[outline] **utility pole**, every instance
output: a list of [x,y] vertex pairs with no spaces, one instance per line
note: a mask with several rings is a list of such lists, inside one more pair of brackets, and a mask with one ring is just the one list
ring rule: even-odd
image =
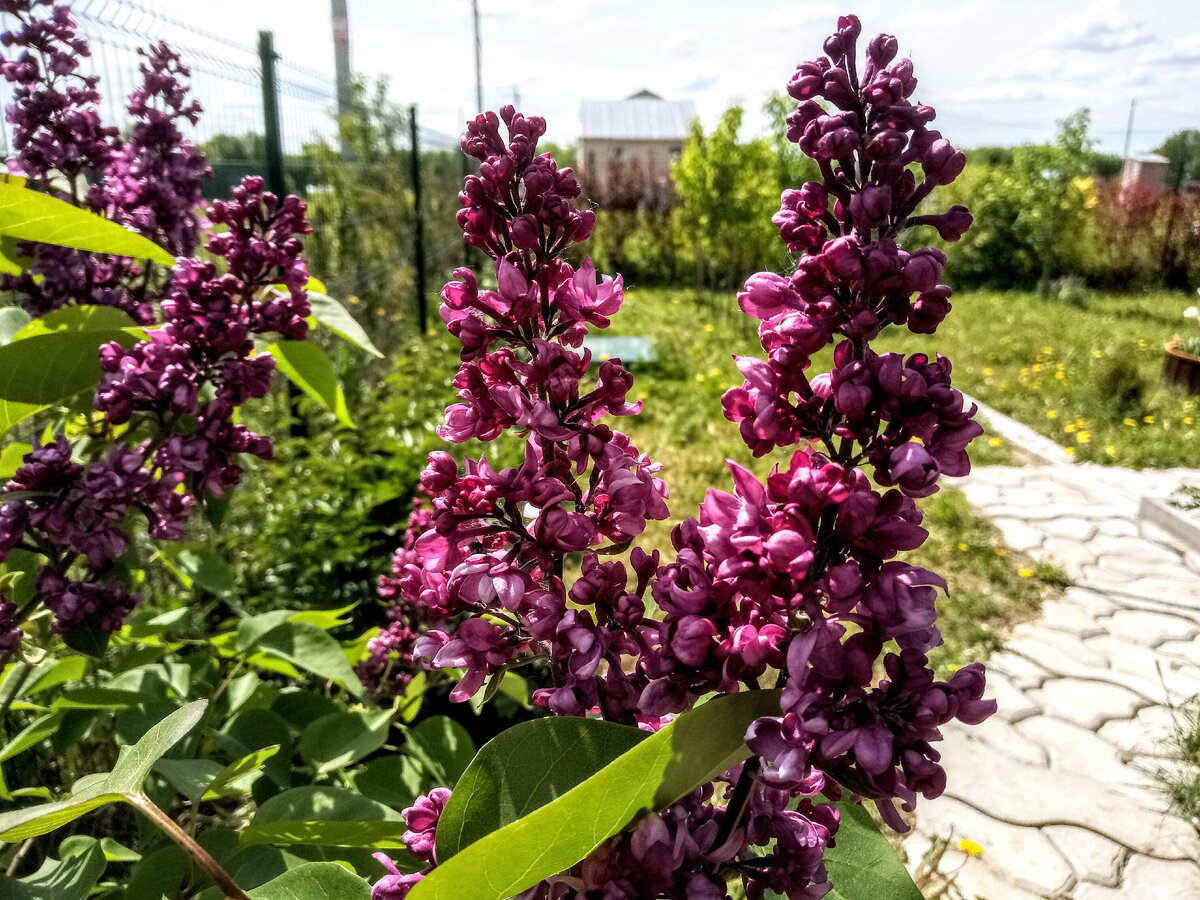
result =
[[472,0],[474,39],[476,86],[476,115],[484,112],[482,77],[482,60],[481,37],[479,6],[478,0]]
[[[352,104],[349,32],[347,4],[346,0],[331,0],[331,15],[335,62],[337,110],[339,120],[353,113]],[[341,156],[345,161],[353,157],[353,150],[345,140],[340,138]]]
[[414,197],[414,258],[416,282],[417,316],[421,335],[427,330],[426,284],[424,240],[424,224],[423,193],[417,113],[417,104],[412,104],[409,108],[411,151],[411,169]]
[[1123,159],[1128,160],[1130,154],[1132,133],[1136,106],[1136,99],[1131,99],[1130,109],[1125,138],[1123,155]]

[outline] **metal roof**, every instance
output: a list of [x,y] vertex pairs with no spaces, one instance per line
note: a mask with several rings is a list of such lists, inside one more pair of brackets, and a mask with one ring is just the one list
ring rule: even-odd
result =
[[691,122],[697,115],[693,101],[672,101],[636,97],[618,101],[582,101],[580,114],[581,124],[581,138],[608,139],[686,140]]

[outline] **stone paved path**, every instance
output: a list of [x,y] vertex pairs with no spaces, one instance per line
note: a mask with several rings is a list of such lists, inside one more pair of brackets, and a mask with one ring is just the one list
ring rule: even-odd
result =
[[1137,517],[1139,494],[1152,491],[1165,496],[1164,483],[1179,477],[1086,466],[1053,465],[1034,468],[982,467],[960,484],[971,503],[999,526],[1009,546],[1063,567],[1075,582],[1061,599],[1046,605],[1039,621],[1018,626],[1006,648],[989,662],[989,694],[999,701],[999,713],[979,727],[947,728],[943,750],[949,785],[943,798],[918,804],[917,834],[905,845],[912,859],[918,858],[930,835],[951,836],[952,848],[964,837],[983,847],[980,856],[967,857],[955,848],[943,859],[942,871],[958,869],[957,886],[963,897],[991,900],[1066,898],[1080,900],[1198,900],[1200,896],[1200,836],[1193,824],[1170,814],[1151,773],[1171,764],[1166,743],[1174,723],[1169,706],[1200,693],[1200,556]]

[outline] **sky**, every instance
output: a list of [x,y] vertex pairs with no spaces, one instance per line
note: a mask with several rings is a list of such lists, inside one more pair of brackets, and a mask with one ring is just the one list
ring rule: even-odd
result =
[[[937,128],[960,147],[1050,141],[1058,120],[1083,105],[1092,110],[1092,134],[1104,152],[1122,153],[1131,101],[1137,101],[1130,151],[1149,152],[1174,130],[1200,127],[1200,5],[1196,0],[961,0],[952,8],[948,2],[863,0],[852,6],[756,0],[480,0],[484,99],[490,109],[519,98],[521,110],[548,119],[548,139],[565,144],[578,138],[580,99],[619,99],[646,88],[670,100],[693,100],[706,128],[711,128],[725,108],[736,103],[746,108],[746,137],[764,131],[763,102],[771,90],[782,90],[798,63],[818,55],[840,12],[856,12],[867,36],[883,31],[897,35],[902,54],[911,57],[920,83],[914,99],[938,108]],[[470,0],[348,0],[352,67],[369,76],[387,76],[396,102],[419,104],[421,124],[434,137],[456,135],[475,106],[475,79]],[[326,75],[333,69],[329,0],[130,0],[238,43],[253,45],[258,29],[272,29],[278,53]]]

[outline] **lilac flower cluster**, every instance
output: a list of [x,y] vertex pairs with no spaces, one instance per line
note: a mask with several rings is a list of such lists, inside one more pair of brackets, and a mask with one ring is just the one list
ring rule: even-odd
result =
[[[872,799],[892,828],[906,830],[893,802],[911,809],[918,794],[936,798],[946,786],[935,745],[946,722],[977,723],[992,713],[979,663],[938,682],[925,654],[940,643],[935,599],[947,586],[937,574],[895,558],[927,539],[915,501],[936,491],[939,477],[968,472],[967,444],[982,431],[940,356],[877,354],[868,343],[888,324],[932,334],[949,311],[950,290],[940,279],[944,256],[932,248],[901,250],[896,239],[908,226],[927,225],[954,240],[971,224],[965,208],[916,217],[917,205],[961,171],[964,157],[929,126],[934,110],[910,101],[916,85],[910,61],[895,61],[897,41],[883,34],[869,43],[861,79],[857,67],[858,19],[848,15],[825,45],[826,57],[800,66],[788,89],[800,106],[789,118],[789,137],[820,164],[823,179],[784,193],[776,222],[787,247],[801,256],[792,275],[754,274],[738,301],[757,320],[765,359],[738,358],[745,382],[724,396],[724,410],[756,457],[782,447],[797,447],[764,481],[732,462],[733,493],[709,490],[699,514],[675,527],[673,562],[635,548],[626,565],[593,552],[601,537],[620,547],[666,511],[655,468],[598,418],[641,411],[626,401],[630,376],[617,362],[600,368],[595,391],[580,393],[589,360],[575,351],[588,324],[603,328],[620,306],[621,279],[597,281],[589,264],[575,270],[553,255],[592,224],[563,201],[578,194],[574,182],[533,151],[542,123],[503,109],[511,142],[502,143],[494,115],[472,122],[462,146],[483,160],[480,177],[468,179],[459,218],[469,241],[497,259],[497,290],[482,290],[465,269],[444,291],[443,319],[463,344],[458,403],[448,408],[443,437],[490,439],[511,428],[530,435],[523,465],[496,473],[483,458],[460,469],[446,453],[433,453],[421,481],[434,498],[431,526],[398,557],[394,588],[412,607],[440,620],[412,645],[433,667],[466,669],[451,698],[465,700],[513,661],[545,660],[553,677],[534,697],[557,714],[588,715],[654,728],[708,693],[756,689],[765,675],[784,688],[779,715],[760,718],[748,730],[752,759],[660,813],[645,816],[582,862],[524,893],[523,898],[726,898],[729,878],[740,875],[748,897],[817,898],[831,890],[822,857],[838,830],[838,811],[815,796]],[[422,836],[409,847],[425,862],[444,797],[418,799]],[[422,874],[385,878],[375,899],[403,897]],[[564,590],[562,558],[584,550],[581,575]],[[833,368],[810,378],[806,373],[816,352],[833,344]],[[646,615],[648,595],[662,616]]]
[[19,544],[48,558],[37,574],[37,596],[56,614],[55,630],[68,633],[88,620],[110,633],[141,600],[118,579],[115,565],[132,543],[126,515],[135,508],[145,516],[151,538],[182,541],[187,519],[200,496],[223,497],[240,482],[242,469],[236,457],[244,452],[267,460],[272,454],[272,441],[235,421],[235,411],[241,404],[267,395],[275,365],[269,353],[255,353],[253,336],[270,333],[303,340],[310,310],[304,286],[308,280],[299,236],[309,231],[301,201],[291,196],[282,201],[264,190],[261,178],[249,177],[233,193],[233,201],[216,201],[207,213],[210,221],[227,227],[208,241],[208,252],[226,261],[224,274],[213,263],[180,257],[161,303],[163,325],[147,330],[147,339],[127,348],[115,342],[100,348],[102,375],[93,404],[110,425],[148,425],[151,436],[137,443],[114,442],[101,460],[75,461],[71,444],[61,432],[54,443],[35,447],[3,491],[22,493],[0,507],[0,560]]
[[[164,43],[143,52],[142,83],[129,98],[128,111],[134,123],[128,138],[122,142],[115,128],[103,126],[98,111],[98,77],[78,75],[80,59],[91,54],[86,42],[77,36],[69,7],[40,0],[4,0],[0,10],[18,19],[19,27],[2,34],[3,46],[22,50],[15,58],[0,57],[0,73],[15,86],[14,102],[7,108],[16,155],[7,161],[10,170],[28,176],[30,185],[99,212],[165,247],[174,256],[191,256],[199,241],[198,208],[203,204],[202,183],[211,173],[201,152],[178,130],[180,121],[195,122],[201,107],[188,98],[188,69]],[[18,252],[31,261],[27,274],[0,276],[0,289],[17,292],[28,311],[38,317],[68,304],[112,305],[123,310],[141,325],[154,322],[154,290],[163,278],[152,279],[135,261],[31,242],[18,242]],[[48,7],[47,15],[35,15],[39,7]]]

